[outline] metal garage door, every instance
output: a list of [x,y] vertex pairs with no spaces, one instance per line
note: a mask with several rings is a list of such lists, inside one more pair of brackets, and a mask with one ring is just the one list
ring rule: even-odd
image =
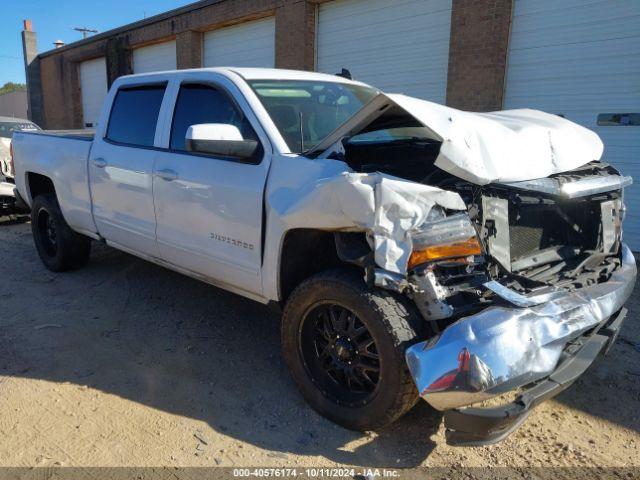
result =
[[83,116],[83,124],[85,128],[95,128],[100,115],[104,99],[107,93],[107,83],[106,62],[104,57],[94,59],[80,63],[80,78]]
[[174,70],[177,68],[176,59],[176,41],[172,41],[139,48],[133,50],[133,73],[142,73],[158,71]]
[[216,30],[205,33],[204,42],[203,63],[205,67],[225,66],[248,67],[267,67],[271,68],[275,66],[275,20],[273,16],[262,20],[247,22],[237,25]]
[[[627,241],[635,251],[640,250],[640,126],[638,117],[628,114],[640,112],[640,1],[552,0],[515,0],[506,85],[505,108],[531,107],[562,115],[595,131],[600,135],[605,145],[603,160],[613,164],[634,177],[636,184],[627,189],[626,203],[629,210],[624,230]],[[622,114],[607,118],[601,114]]]
[[363,81],[390,93],[402,93],[441,103],[445,102],[446,93],[451,16],[451,0],[337,0],[320,5],[318,17],[316,66],[318,71],[329,73],[339,73],[343,67],[349,69],[355,79]]

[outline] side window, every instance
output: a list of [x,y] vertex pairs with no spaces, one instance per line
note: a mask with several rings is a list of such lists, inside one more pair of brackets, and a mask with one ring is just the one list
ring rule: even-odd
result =
[[196,124],[219,123],[236,125],[245,139],[258,140],[257,135],[243,114],[229,98],[225,93],[209,85],[195,84],[185,84],[181,86],[175,108],[170,141],[170,149],[180,151],[187,151],[185,144],[185,137],[189,127]]
[[106,138],[116,142],[138,146],[153,146],[156,127],[166,85],[147,85],[149,86],[126,87],[119,89],[116,95],[111,111]]

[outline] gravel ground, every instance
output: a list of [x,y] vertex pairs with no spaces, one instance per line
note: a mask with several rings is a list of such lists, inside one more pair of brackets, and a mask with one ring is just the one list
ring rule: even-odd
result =
[[424,402],[389,428],[368,435],[347,431],[326,420],[307,407],[291,381],[280,354],[278,314],[258,304],[153,265],[101,245],[95,245],[90,266],[76,272],[56,275],[44,269],[37,257],[27,222],[0,221],[0,413],[0,466],[330,466],[339,465],[389,467],[441,466],[640,466],[640,300],[637,286],[630,304],[631,313],[610,356],[600,359],[578,382],[555,399],[540,406],[517,432],[500,444],[488,447],[456,448],[445,445],[441,417]]

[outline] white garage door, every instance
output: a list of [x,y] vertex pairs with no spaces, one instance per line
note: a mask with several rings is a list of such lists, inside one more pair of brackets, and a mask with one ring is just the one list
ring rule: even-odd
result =
[[176,59],[176,41],[172,41],[139,48],[133,50],[133,73],[144,73],[158,71],[174,70],[177,68]]
[[203,66],[208,67],[224,66],[247,67],[264,67],[273,68],[275,64],[275,20],[273,16],[265,19],[249,22],[208,32],[204,36]]
[[83,116],[83,124],[85,128],[95,128],[100,115],[104,99],[107,93],[107,81],[106,62],[104,57],[94,59],[80,63],[80,78]]
[[[640,250],[640,123],[638,116],[628,115],[640,112],[640,1],[550,0],[515,0],[506,83],[505,108],[531,107],[562,115],[595,131],[600,135],[605,145],[603,160],[618,167],[626,174],[634,176],[636,184],[626,190],[628,214],[625,224],[625,236],[634,251]],[[607,118],[601,114],[616,114]]]
[[444,104],[446,95],[451,15],[451,0],[337,0],[320,5],[318,17],[316,66],[318,71],[326,73],[336,73],[347,67],[354,79],[363,81],[390,93],[403,93]]

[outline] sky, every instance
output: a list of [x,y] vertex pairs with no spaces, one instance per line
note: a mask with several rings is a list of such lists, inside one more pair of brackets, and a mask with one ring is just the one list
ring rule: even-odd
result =
[[24,83],[25,79],[21,35],[23,19],[32,19],[33,29],[37,34],[38,51],[43,52],[54,48],[53,41],[60,40],[69,43],[81,39],[83,34],[72,29],[76,27],[87,27],[102,32],[194,2],[192,0],[112,0],[106,1],[96,0],[2,0],[0,11],[0,86],[10,81]]

